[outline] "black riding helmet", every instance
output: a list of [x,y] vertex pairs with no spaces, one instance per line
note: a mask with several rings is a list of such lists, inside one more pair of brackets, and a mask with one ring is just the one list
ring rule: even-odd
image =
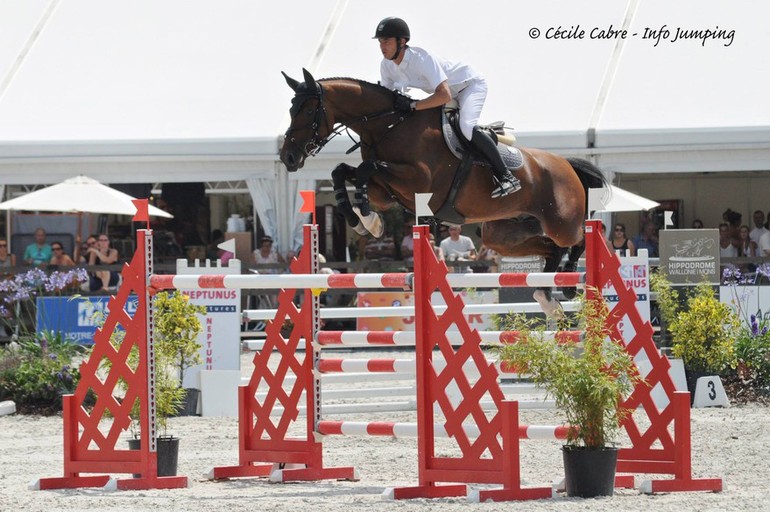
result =
[[387,17],[381,21],[378,25],[373,39],[394,37],[398,39],[404,38],[409,42],[410,36],[410,31],[406,22],[398,17]]

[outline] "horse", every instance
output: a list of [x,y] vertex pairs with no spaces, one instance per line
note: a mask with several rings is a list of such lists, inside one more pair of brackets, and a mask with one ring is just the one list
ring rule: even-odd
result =
[[[432,193],[429,205],[434,213],[443,204],[449,193],[459,161],[449,150],[442,135],[442,112],[440,108],[403,113],[394,109],[394,92],[382,86],[351,78],[330,78],[317,80],[305,69],[303,84],[281,72],[294,93],[290,110],[291,120],[280,151],[280,158],[289,172],[295,172],[304,165],[306,158],[316,155],[330,139],[347,129],[359,135],[362,162],[357,168],[341,162],[331,173],[337,206],[349,225],[359,234],[382,236],[381,216],[370,209],[370,202],[378,210],[383,211],[397,204],[414,213],[416,193]],[[556,272],[566,252],[570,252],[564,270],[573,272],[585,245],[583,228],[587,207],[588,188],[607,188],[606,178],[598,168],[586,160],[564,158],[540,149],[520,148],[524,166],[514,172],[522,185],[522,189],[508,196],[492,199],[493,179],[490,171],[475,165],[454,198],[454,209],[469,223],[482,223],[481,242],[503,256],[542,256],[545,261],[544,272]],[[549,316],[560,310],[548,288],[536,290],[534,297]],[[355,184],[354,203],[350,201],[345,182]],[[564,290],[568,298],[575,296],[573,290]]]

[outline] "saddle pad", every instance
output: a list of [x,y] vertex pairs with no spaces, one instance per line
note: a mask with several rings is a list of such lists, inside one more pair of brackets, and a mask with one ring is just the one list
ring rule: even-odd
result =
[[[461,159],[466,151],[462,141],[462,135],[456,132],[449,119],[449,111],[443,108],[442,115],[442,130],[447,146],[456,158]],[[511,170],[520,169],[523,165],[523,158],[520,152],[517,148],[498,143],[497,148],[506,166]],[[489,163],[484,160],[476,159],[473,164],[480,165],[489,166]]]

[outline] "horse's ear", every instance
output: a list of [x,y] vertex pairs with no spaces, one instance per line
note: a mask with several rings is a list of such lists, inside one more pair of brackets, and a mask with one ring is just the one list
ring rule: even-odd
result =
[[307,69],[303,68],[304,80],[305,84],[309,86],[311,84],[315,84],[316,81],[312,75]]
[[285,79],[288,85],[295,91],[299,85],[298,81],[288,76],[285,72],[281,71],[281,72]]

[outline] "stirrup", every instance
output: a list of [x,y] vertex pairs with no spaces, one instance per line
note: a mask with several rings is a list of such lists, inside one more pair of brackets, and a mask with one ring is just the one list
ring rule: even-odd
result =
[[492,191],[491,198],[496,198],[503,197],[516,192],[520,190],[521,186],[520,182],[517,178],[513,177],[510,179],[501,181],[497,187]]

